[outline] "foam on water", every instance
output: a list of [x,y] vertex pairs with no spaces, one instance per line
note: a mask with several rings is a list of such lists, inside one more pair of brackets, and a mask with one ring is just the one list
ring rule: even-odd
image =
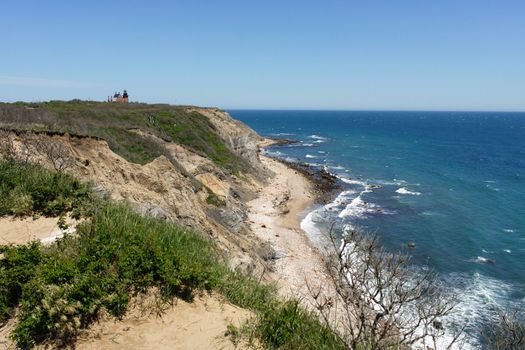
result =
[[[286,155],[275,155],[304,160],[305,154],[318,155],[319,159],[305,159],[317,163],[326,163],[328,171],[340,176],[342,193],[329,204],[318,207],[306,216],[301,225],[309,234],[326,238],[326,226],[335,221],[337,231],[346,224],[377,232],[386,248],[395,251],[408,241],[417,242],[413,261],[418,266],[424,260],[437,270],[441,277],[451,273],[461,274],[459,287],[455,279],[446,280],[446,286],[459,291],[462,298],[460,302],[458,322],[467,320],[475,327],[480,318],[472,312],[494,316],[494,305],[505,306],[505,302],[518,302],[523,310],[525,304],[524,289],[525,220],[519,214],[523,211],[525,188],[523,180],[525,166],[524,147],[525,114],[508,114],[496,116],[490,113],[466,113],[463,119],[452,113],[358,112],[251,112],[234,112],[233,116],[246,115],[245,122],[264,135],[276,132],[276,124],[286,133],[296,133],[293,138],[298,140],[297,147],[288,146],[274,147]],[[513,293],[500,292],[500,286],[507,283],[515,288]],[[395,218],[381,215],[379,209],[395,211]],[[346,210],[351,216],[338,217]],[[394,192],[401,189],[412,193],[406,193]],[[334,164],[347,169],[334,169]],[[498,258],[494,266],[489,260]],[[353,172],[341,176],[351,168]],[[252,113],[257,115],[250,121]]]
[[364,187],[367,185],[366,182],[364,182],[360,180],[350,179],[343,177],[338,177],[340,180],[348,184],[353,185],[360,185]]
[[[452,286],[452,291],[458,298],[458,303],[443,321],[457,328],[463,325],[466,327],[467,343],[472,348],[479,348],[480,344],[474,335],[479,331],[480,325],[496,320],[497,310],[511,309],[518,306],[508,302],[510,294],[516,290],[510,285],[500,280],[488,277],[477,272],[472,275],[460,274],[450,274],[445,276],[444,280],[447,285]],[[486,312],[491,309],[494,312]]]
[[394,192],[401,194],[408,195],[418,196],[421,195],[421,192],[411,191],[404,187],[398,189]]
[[282,152],[275,150],[262,149],[262,154],[265,155],[273,157],[283,157],[285,156]]
[[490,260],[489,259],[482,256],[477,256],[476,258],[469,260],[473,262],[484,263],[488,263]]
[[317,158],[317,156],[308,154],[306,154],[305,157],[308,158]]
[[322,136],[314,135],[313,135],[308,136],[312,139],[325,141],[329,139],[327,138]]

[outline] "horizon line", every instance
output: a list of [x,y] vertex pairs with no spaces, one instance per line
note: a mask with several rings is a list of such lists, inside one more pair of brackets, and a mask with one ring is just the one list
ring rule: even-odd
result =
[[322,111],[345,112],[459,112],[466,113],[464,112],[475,113],[525,113],[525,109],[523,110],[487,110],[465,109],[393,109],[375,109],[371,108],[357,109],[348,108],[350,109],[334,108],[312,108],[308,109],[302,108],[255,108],[241,107],[243,108],[235,107],[209,107],[212,108],[219,108],[228,111],[228,110],[233,111]]

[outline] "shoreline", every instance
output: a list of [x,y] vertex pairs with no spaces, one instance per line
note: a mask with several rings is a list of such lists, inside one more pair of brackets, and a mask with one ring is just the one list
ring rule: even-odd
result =
[[[276,282],[280,294],[284,297],[295,297],[305,301],[307,306],[313,305],[308,287],[327,289],[332,284],[324,264],[322,251],[313,244],[306,232],[301,229],[301,215],[305,215],[307,210],[313,206],[319,198],[319,194],[314,182],[299,170],[293,168],[279,160],[260,154],[260,160],[275,175],[269,179],[267,184],[258,189],[258,197],[248,202],[248,217],[251,228],[255,235],[264,242],[268,242],[275,251],[274,268],[270,271],[266,271],[265,275],[272,281]],[[275,144],[272,140],[266,139],[259,144],[260,149]]]

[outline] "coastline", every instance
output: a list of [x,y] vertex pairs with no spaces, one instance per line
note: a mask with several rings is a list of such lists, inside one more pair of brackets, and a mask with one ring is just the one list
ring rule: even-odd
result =
[[[265,166],[274,173],[267,184],[258,188],[258,197],[248,202],[248,217],[251,228],[255,235],[264,242],[268,242],[275,251],[274,269],[265,272],[265,277],[277,284],[280,295],[284,297],[297,297],[307,305],[311,305],[311,296],[308,287],[327,289],[332,285],[323,261],[323,254],[312,242],[305,231],[301,229],[301,215],[304,215],[306,210],[314,205],[319,195],[313,182],[303,173],[278,160],[261,154],[260,159]],[[275,144],[274,140],[266,139],[259,144],[260,149]]]

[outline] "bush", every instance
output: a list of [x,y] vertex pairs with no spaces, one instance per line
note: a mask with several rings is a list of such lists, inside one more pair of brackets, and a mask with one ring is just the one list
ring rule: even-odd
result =
[[4,254],[0,262],[0,324],[8,320],[12,314],[13,308],[17,306],[22,294],[22,287],[33,278],[35,271],[41,260],[41,253],[39,244],[35,242],[28,245],[12,247],[10,246],[0,246],[0,253]]
[[210,241],[198,234],[171,224],[140,216],[124,205],[106,203],[93,214],[91,221],[78,226],[78,237],[68,236],[49,248],[40,247],[41,257],[30,277],[25,279],[21,291],[19,322],[13,335],[19,347],[28,347],[49,338],[73,339],[79,327],[84,327],[98,317],[100,309],[104,309],[117,318],[125,313],[130,299],[138,293],[145,292],[154,286],[166,302],[175,296],[191,300],[195,289],[210,290],[218,286],[224,272]]
[[317,317],[304,309],[296,299],[284,302],[274,302],[265,310],[261,313],[256,327],[256,331],[261,341],[270,349],[345,349],[344,345],[330,329],[320,323]]
[[90,190],[90,185],[83,183],[69,175],[45,169],[39,165],[9,161],[0,161],[0,216],[9,215],[15,215],[20,216],[29,215],[33,212],[49,216],[57,216],[63,213],[76,209],[89,202]]
[[[37,212],[49,215],[58,215],[72,209],[76,214],[83,213],[87,220],[77,227],[77,234],[67,235],[50,246],[43,246],[36,242],[20,246],[0,246],[0,318],[0,325],[12,317],[14,308],[19,307],[18,321],[11,335],[20,348],[30,348],[46,340],[73,342],[79,329],[90,325],[104,309],[113,316],[120,317],[125,314],[130,300],[135,296],[153,289],[157,291],[161,301],[170,302],[175,297],[191,300],[196,290],[217,291],[233,304],[253,310],[257,315],[255,323],[249,325],[250,333],[268,348],[300,349],[341,349],[337,337],[323,326],[316,317],[303,309],[297,301],[281,302],[277,300],[275,286],[262,284],[244,275],[230,271],[223,262],[212,243],[207,237],[176,225],[141,216],[130,209],[127,205],[91,199],[89,186],[67,175],[47,170],[39,166],[0,160],[0,215]],[[230,333],[238,337],[242,334],[230,328]]]
[[33,210],[34,203],[30,194],[23,192],[23,190],[19,188],[15,188],[9,193],[8,198],[8,202],[12,204],[9,205],[11,206],[10,211],[13,215],[18,216],[25,216],[30,215]]

